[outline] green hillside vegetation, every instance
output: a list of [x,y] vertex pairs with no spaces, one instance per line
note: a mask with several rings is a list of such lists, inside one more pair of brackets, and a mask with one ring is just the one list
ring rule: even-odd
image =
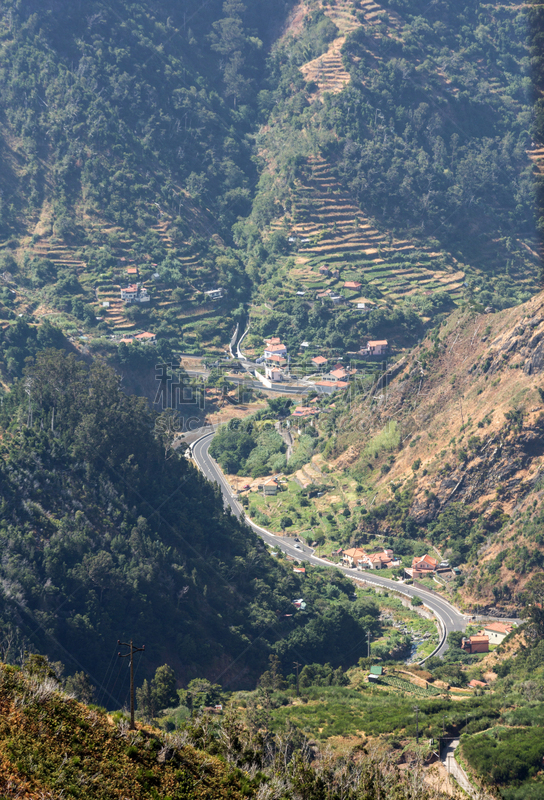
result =
[[[87,5],[83,14],[71,3],[56,4],[54,11],[41,4],[0,3],[2,68],[0,72],[0,104],[4,115],[0,215],[0,246],[9,288],[0,316],[8,320],[16,310],[49,317],[67,332],[101,337],[152,328],[162,338],[184,341],[186,349],[199,348],[203,342],[218,348],[230,338],[234,324],[232,315],[247,293],[247,280],[240,260],[231,247],[230,226],[249,211],[256,174],[250,137],[258,111],[257,98],[270,37],[286,11],[281,2],[263,18],[257,3],[211,1],[204,8],[193,2],[181,8],[168,0],[152,10],[141,4]],[[138,277],[151,296],[150,306],[124,308],[119,295],[120,286],[128,284],[126,268],[138,267]],[[224,288],[227,298],[215,303],[205,302],[205,289]],[[104,349],[105,342],[97,341],[93,346]]]
[[[393,1],[371,6],[339,1],[307,16],[304,30],[279,42],[271,57],[271,115],[259,138],[264,168],[249,221],[235,225],[238,242],[247,248],[248,269],[255,282],[263,284],[251,316],[256,337],[276,332],[286,339],[302,330],[305,339],[332,349],[358,349],[361,339],[387,336],[404,345],[420,334],[420,325],[473,293],[481,304],[501,308],[526,300],[538,285],[542,179],[534,166],[539,147],[540,116],[532,114],[535,101],[539,102],[539,11],[506,4],[499,8],[463,3],[453,6]],[[343,294],[351,309],[315,302],[315,291],[329,287]],[[306,44],[318,30],[326,33],[329,50],[321,59],[306,51]],[[352,307],[358,295],[378,302],[379,310],[363,316]],[[340,270],[340,278],[324,279],[317,271],[323,265]],[[342,62],[332,66],[336,38],[342,34]],[[328,71],[344,74],[344,90],[329,83]],[[346,279],[363,284],[356,293],[342,288]]]
[[183,730],[169,734],[147,727],[131,731],[122,715],[108,716],[98,709],[82,705],[63,693],[57,681],[48,674],[47,664],[39,671],[32,662],[21,669],[2,665],[0,695],[2,722],[0,733],[0,789],[6,797],[15,792],[24,800],[68,797],[112,800],[125,797],[176,800],[194,799],[279,797],[291,800],[302,797],[312,800],[378,800],[385,796],[403,800],[442,800],[446,795],[427,789],[421,781],[414,787],[384,755],[361,752],[338,757],[321,751],[317,745],[289,726],[276,735],[262,727],[256,717],[249,725],[230,707],[221,718],[198,714]]
[[[0,412],[2,501],[0,506],[2,602],[0,644],[5,659],[14,658],[22,649],[36,650],[66,663],[70,672],[85,669],[97,686],[104,687],[116,639],[141,639],[149,651],[142,668],[148,671],[167,660],[183,681],[198,675],[242,685],[261,672],[270,652],[277,652],[286,664],[300,653],[312,661],[331,660],[335,666],[350,666],[361,654],[355,644],[363,641],[367,630],[379,631],[378,610],[368,599],[351,604],[352,583],[338,574],[316,569],[304,579],[287,563],[272,559],[254,534],[224,511],[219,489],[206,481],[183,455],[183,448],[173,451],[160,418],[148,411],[145,400],[121,394],[114,370],[99,361],[88,367],[70,354],[44,349],[25,370],[25,375],[3,399]],[[308,609],[297,613],[291,602],[305,593]],[[119,702],[116,696],[105,698],[105,702]]]
[[[475,292],[482,304],[501,308],[527,299],[537,286],[540,250],[536,235],[542,208],[541,12],[537,6],[426,6],[418,0],[371,6],[342,0],[333,4],[309,3],[300,28],[280,35],[292,4],[276,2],[272,17],[253,0],[190,4],[182,10],[167,0],[152,9],[119,1],[112,6],[91,5],[80,15],[69,2],[57,4],[53,14],[42,4],[2,5],[0,102],[4,114],[0,217],[0,318],[9,321],[21,313],[49,321],[90,348],[117,357],[120,337],[151,329],[168,355],[172,350],[222,352],[253,293],[252,322],[255,341],[272,332],[299,343],[301,334],[317,346],[354,351],[366,337],[388,337],[401,347],[420,337],[425,324]],[[119,288],[136,279],[149,291],[150,304],[124,306]],[[348,305],[314,302],[317,288],[342,292]],[[371,299],[378,307],[364,315],[353,306],[358,299]],[[340,277],[322,278],[317,270],[325,264],[340,271]],[[222,287],[224,296],[212,302],[203,292]],[[362,283],[357,291],[342,288],[346,279]]]
[[[220,742],[225,721],[221,715],[204,721],[207,707],[221,702],[226,717],[236,708],[240,726],[250,730],[257,725],[264,736],[281,736],[287,727],[314,741],[342,750],[346,741],[371,753],[378,745],[391,761],[398,763],[416,757],[424,760],[436,749],[441,736],[462,738],[457,756],[476,786],[497,790],[506,800],[534,800],[542,790],[544,745],[542,741],[544,714],[543,693],[541,608],[535,604],[542,595],[541,581],[533,581],[528,609],[533,609],[533,622],[513,633],[493,652],[495,677],[488,656],[482,654],[470,656],[460,649],[461,633],[449,634],[449,650],[443,660],[431,657],[424,667],[398,665],[391,660],[382,662],[386,672],[374,685],[366,680],[369,664],[377,662],[373,643],[371,659],[360,658],[360,665],[344,672],[329,665],[308,664],[300,671],[298,696],[294,674],[284,676],[277,659],[272,658],[269,669],[261,677],[256,691],[229,693],[198,680],[193,681],[186,692],[179,692],[182,705],[176,709],[166,709],[154,721],[167,730],[177,726],[193,732],[196,719],[213,742]],[[472,680],[491,681],[485,688],[469,688],[468,683]],[[419,709],[419,746],[416,742],[415,701]]]

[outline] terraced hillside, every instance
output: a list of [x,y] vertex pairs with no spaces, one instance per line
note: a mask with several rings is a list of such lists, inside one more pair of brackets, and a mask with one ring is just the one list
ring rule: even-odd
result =
[[[335,23],[321,54],[298,64],[305,83],[292,82],[291,96],[279,95],[276,106],[258,138],[259,152],[266,166],[252,213],[266,248],[273,249],[278,236],[287,239],[289,256],[273,258],[274,267],[260,270],[261,288],[256,294],[252,314],[256,330],[274,334],[274,313],[293,313],[295,304],[305,303],[313,311],[324,290],[343,295],[334,313],[370,299],[391,316],[392,309],[414,310],[423,322],[466,299],[500,309],[526,300],[537,290],[543,250],[534,225],[535,209],[530,204],[536,173],[541,170],[542,149],[531,145],[527,130],[514,134],[527,141],[526,152],[500,143],[506,125],[516,126],[530,106],[518,77],[505,70],[505,30],[513,37],[511,53],[521,76],[527,68],[526,20],[516,4],[504,4],[496,12],[487,6],[484,15],[497,57],[493,62],[477,51],[481,44],[466,25],[454,35],[464,18],[456,8],[447,16],[451,31],[435,20],[436,14],[417,0],[405,3],[344,0],[310,5],[301,0],[293,17],[298,23],[285,33],[286,63],[311,50],[312,28],[321,13]],[[360,337],[379,332],[361,318]],[[478,88],[473,108],[464,107],[476,83]],[[472,48],[470,73],[464,56]],[[360,290],[343,286],[346,282],[362,284]],[[395,327],[388,328],[388,339],[396,336]],[[299,22],[305,13],[307,32]],[[466,160],[456,166],[458,152]],[[528,199],[522,213],[521,196]]]
[[[316,278],[315,273],[323,264],[340,271],[339,288],[346,281],[357,281],[362,278],[390,300],[397,301],[418,293],[431,295],[435,292],[447,291],[454,297],[459,295],[464,279],[464,272],[457,268],[453,258],[450,265],[444,264],[444,254],[416,247],[409,239],[399,239],[379,231],[357,206],[333,176],[330,165],[321,158],[309,158],[307,166],[307,178],[296,185],[297,204],[292,212],[292,236],[296,236],[299,242],[297,262],[302,265],[292,272],[293,278],[311,287]],[[350,299],[360,299],[352,293]]]
[[[109,225],[100,220],[86,222],[87,232],[85,237],[75,234],[63,236],[52,233],[52,224],[40,224],[42,232],[22,239],[15,248],[10,241],[0,244],[0,252],[8,253],[17,265],[7,284],[13,293],[12,314],[24,314],[38,320],[46,318],[73,335],[84,332],[84,314],[89,334],[121,336],[148,329],[155,330],[161,322],[169,325],[171,333],[190,347],[191,343],[221,350],[220,338],[227,342],[232,332],[228,311],[228,289],[223,300],[206,302],[203,292],[221,285],[221,276],[214,259],[226,249],[222,240],[207,227],[204,214],[199,217],[193,209],[194,227],[189,236],[182,236],[172,219],[163,214],[149,226],[143,242],[136,232]],[[149,306],[139,308],[129,307],[121,299],[121,288],[137,281],[146,288],[151,299]],[[194,235],[199,232],[211,236],[208,243]],[[209,245],[216,248],[216,256],[210,256]],[[48,285],[51,280],[56,280],[56,289]]]

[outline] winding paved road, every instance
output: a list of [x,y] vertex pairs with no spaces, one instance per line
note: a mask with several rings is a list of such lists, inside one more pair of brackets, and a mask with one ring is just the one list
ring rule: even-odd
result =
[[[366,571],[364,572],[333,564],[314,555],[314,550],[306,545],[298,544],[293,538],[278,536],[257,525],[246,518],[246,521],[265,542],[300,560],[315,565],[338,569],[350,577],[362,580],[366,583],[388,588],[412,597],[417,595],[441,622],[442,630],[438,647],[433,654],[442,655],[447,648],[446,637],[451,632],[465,629],[468,619],[445,600],[422,589],[404,585],[392,580]],[[223,494],[225,505],[230,507],[235,515],[240,518],[243,509],[234,497],[231,487],[217,464],[208,452],[215,430],[200,438],[190,446],[196,464],[208,480],[218,483]]]

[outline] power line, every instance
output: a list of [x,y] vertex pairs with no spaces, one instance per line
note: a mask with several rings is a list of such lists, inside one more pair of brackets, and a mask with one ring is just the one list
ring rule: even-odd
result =
[[134,714],[134,653],[139,652],[143,652],[145,649],[145,645],[139,648],[135,647],[131,638],[130,643],[124,643],[118,640],[118,645],[131,648],[129,652],[123,654],[119,652],[118,654],[119,658],[130,657],[130,716],[131,717],[130,724],[130,729],[135,729]]

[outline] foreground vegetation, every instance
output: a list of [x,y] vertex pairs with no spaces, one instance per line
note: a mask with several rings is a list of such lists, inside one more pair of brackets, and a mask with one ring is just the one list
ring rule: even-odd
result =
[[1,669],[0,696],[2,723],[0,734],[0,790],[6,797],[14,795],[32,800],[46,796],[51,798],[72,797],[106,799],[123,797],[144,798],[274,798],[319,800],[325,796],[333,800],[377,800],[385,795],[402,800],[439,800],[443,795],[424,789],[420,778],[415,787],[401,775],[391,760],[371,753],[331,757],[290,726],[275,734],[261,727],[257,721],[247,724],[230,708],[218,722],[205,715],[196,715],[182,730],[169,734],[147,727],[130,732],[126,721],[120,714],[109,717],[101,710],[84,706],[63,694],[60,685],[48,673],[48,666],[33,659],[22,670],[3,665]]

